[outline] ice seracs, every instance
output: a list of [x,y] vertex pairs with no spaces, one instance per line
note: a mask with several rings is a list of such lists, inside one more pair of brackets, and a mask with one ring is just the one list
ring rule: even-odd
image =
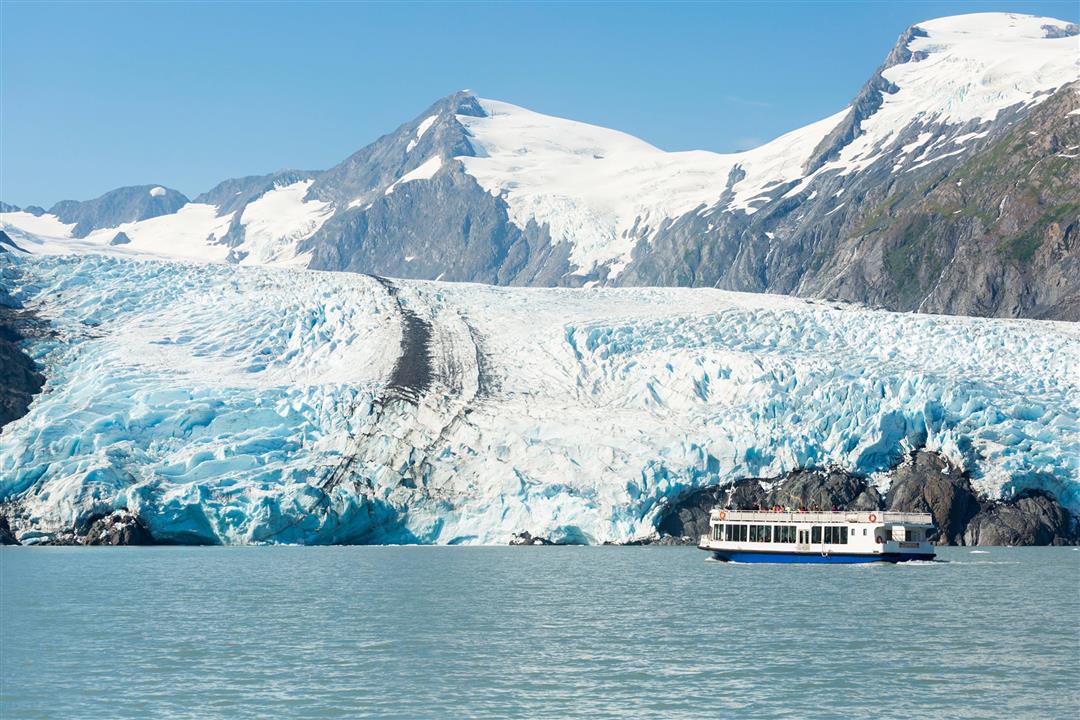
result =
[[[1080,509],[1079,331],[1074,324],[898,314],[770,296],[697,289],[527,289],[382,279],[348,274],[135,260],[118,257],[0,257],[0,271],[17,299],[38,309],[56,331],[29,346],[49,379],[46,391],[0,435],[0,497],[18,509],[16,532],[33,542],[91,515],[123,507],[139,515],[157,539],[185,542],[369,542],[504,543],[522,531],[561,542],[619,542],[651,535],[661,504],[696,487],[832,464],[867,475],[889,467],[913,446],[941,451],[973,474],[976,488],[992,496],[1028,487],[1050,488],[1073,513]],[[395,377],[416,387],[404,396],[387,387]]]

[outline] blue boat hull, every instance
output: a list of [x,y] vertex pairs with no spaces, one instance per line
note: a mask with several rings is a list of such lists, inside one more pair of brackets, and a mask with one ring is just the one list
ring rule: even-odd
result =
[[879,562],[895,563],[920,560],[925,561],[934,560],[935,554],[894,553],[872,554],[854,554],[832,553],[823,556],[820,552],[808,553],[786,552],[775,552],[729,551],[703,548],[710,551],[717,560],[745,563],[792,563],[815,564],[853,564]]

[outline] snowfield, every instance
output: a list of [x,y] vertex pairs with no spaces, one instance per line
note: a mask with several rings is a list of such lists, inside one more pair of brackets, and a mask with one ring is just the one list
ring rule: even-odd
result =
[[939,449],[974,473],[978,489],[993,496],[1030,486],[1050,488],[1072,512],[1080,511],[1080,330],[1073,324],[897,314],[780,297],[695,289],[517,289],[278,269],[142,261],[102,256],[1,257],[4,286],[53,324],[55,334],[29,344],[49,380],[27,415],[0,433],[0,497],[16,506],[14,529],[25,543],[63,530],[94,514],[126,507],[140,516],[158,539],[185,542],[258,543],[392,542],[505,543],[518,531],[570,542],[616,542],[650,536],[660,503],[693,487],[828,463],[870,474],[893,465],[906,447]]
[[[371,207],[373,197],[393,195],[403,184],[429,182],[445,167],[462,167],[485,191],[505,201],[508,220],[520,229],[546,226],[552,244],[569,243],[571,272],[584,277],[602,268],[605,283],[616,279],[633,262],[635,249],[690,213],[719,218],[727,212],[750,216],[772,201],[801,196],[819,177],[855,175],[883,161],[896,172],[910,172],[970,151],[1006,110],[1034,107],[1080,76],[1080,55],[1069,23],[1051,18],[998,12],[969,14],[923,21],[905,38],[901,56],[881,74],[888,88],[880,93],[880,108],[851,106],[745,152],[721,153],[699,150],[669,152],[620,131],[547,115],[496,100],[476,99],[484,115],[455,115],[455,122],[465,129],[472,152],[451,156],[451,146],[423,150],[433,154],[417,167],[389,153],[377,187],[363,188],[363,195],[337,205],[307,196],[314,178],[268,189],[240,210],[190,202],[175,213],[98,229],[84,238],[73,238],[74,227],[53,216],[19,212],[0,213],[0,228],[31,253],[89,252],[119,256],[267,265],[308,265],[312,249],[299,250],[304,241],[335,242],[315,236],[328,220],[343,213]],[[821,145],[856,112],[868,113],[836,154],[814,167]],[[413,153],[440,119],[436,114],[424,117],[410,131],[402,155]],[[237,211],[244,244],[235,231],[224,241]],[[122,230],[131,242],[115,247],[110,242]]]

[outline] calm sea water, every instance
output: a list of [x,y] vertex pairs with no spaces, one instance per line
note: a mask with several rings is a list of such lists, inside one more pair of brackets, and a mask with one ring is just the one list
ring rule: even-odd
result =
[[415,717],[541,718],[864,717],[1079,717],[1080,713],[1080,551],[1069,548],[993,549],[978,555],[965,548],[943,549],[941,562],[891,566],[731,565],[710,561],[693,548],[276,547],[272,548],[7,548],[0,551],[0,718]]

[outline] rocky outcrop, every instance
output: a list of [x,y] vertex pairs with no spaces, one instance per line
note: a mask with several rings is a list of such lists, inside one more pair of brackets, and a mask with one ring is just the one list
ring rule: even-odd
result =
[[528,531],[523,531],[519,533],[516,533],[510,541],[509,545],[519,546],[530,545],[534,545],[549,546],[558,544],[542,536],[534,536]]
[[13,250],[21,250],[20,246],[18,246],[6,232],[0,230],[0,253],[10,252]]
[[1077,521],[1049,494],[1039,491],[1027,491],[1006,501],[987,503],[966,527],[963,539],[965,545],[1074,545],[1080,542],[1080,531]]
[[111,246],[126,245],[131,243],[130,237],[124,232],[120,231],[111,239],[109,243]]
[[1007,500],[982,500],[974,492],[969,475],[938,453],[918,449],[910,453],[887,475],[888,493],[884,498],[867,478],[836,469],[822,470],[799,469],[779,477],[742,479],[730,486],[699,488],[671,503],[661,511],[656,526],[661,540],[679,539],[690,544],[708,532],[708,515],[714,507],[749,510],[775,507],[834,510],[881,510],[930,513],[939,532],[930,539],[941,545],[1070,545],[1080,543],[1080,523],[1051,495],[1038,491],[1027,491]]
[[668,507],[657,524],[661,536],[681,537],[694,542],[708,531],[709,513],[714,507],[720,506],[738,509],[762,509],[779,507],[829,510],[834,509],[877,509],[881,503],[880,493],[865,478],[833,468],[824,470],[798,469],[778,478],[747,478],[725,487],[707,487],[696,490]]
[[144,185],[119,188],[92,200],[84,201],[64,200],[56,204],[48,211],[65,223],[74,223],[73,236],[81,238],[100,228],[114,228],[124,223],[138,221],[173,213],[188,203],[188,198],[178,191],[155,185]]
[[0,428],[26,414],[33,398],[43,387],[45,379],[35,361],[19,345],[30,333],[41,329],[35,317],[10,296],[4,286],[0,283]]
[[969,477],[940,454],[923,451],[916,451],[907,456],[904,462],[891,472],[891,482],[885,504],[886,509],[899,512],[928,512],[933,516],[938,535],[929,538],[942,544],[963,544],[965,529],[970,521],[980,510],[980,503],[971,485]]
[[20,544],[10,527],[7,518],[1,515],[0,516],[0,545],[16,545]]
[[91,545],[109,545],[114,546],[125,545],[149,545],[154,544],[153,538],[144,523],[135,515],[126,510],[119,510],[107,515],[94,517],[89,520],[81,539],[82,544]]

